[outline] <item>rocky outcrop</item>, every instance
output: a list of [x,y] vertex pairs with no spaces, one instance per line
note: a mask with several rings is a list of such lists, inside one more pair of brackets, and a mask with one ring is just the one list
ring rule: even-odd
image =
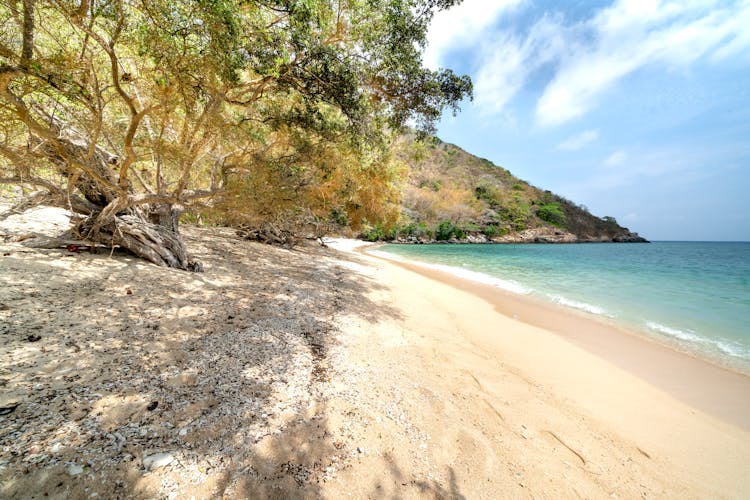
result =
[[546,227],[537,227],[493,238],[492,242],[503,243],[573,243],[579,241],[575,234],[562,230]]
[[620,235],[615,236],[612,240],[613,242],[630,243],[646,243],[650,242],[646,239],[633,232],[627,232],[626,234]]
[[572,233],[563,230],[547,227],[538,227],[491,238],[481,233],[472,233],[461,239],[452,238],[440,241],[431,239],[412,237],[394,239],[391,243],[406,244],[487,244],[491,243],[504,244],[529,244],[533,243],[546,244],[585,243],[649,243],[646,239],[633,232],[626,232],[612,236],[606,235],[593,236],[589,235],[578,236]]

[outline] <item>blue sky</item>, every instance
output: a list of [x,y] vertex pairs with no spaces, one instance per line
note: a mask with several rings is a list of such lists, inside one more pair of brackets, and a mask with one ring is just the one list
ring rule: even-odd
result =
[[465,102],[456,118],[447,114],[438,126],[438,137],[503,166],[522,179],[588,207],[596,216],[614,215],[620,223],[652,240],[750,240],[750,1],[724,2],[682,0],[672,2],[646,1],[589,1],[549,2],[526,0],[465,0],[459,6],[437,14],[430,29],[424,63],[431,68],[446,67],[472,76],[475,90],[474,102]]

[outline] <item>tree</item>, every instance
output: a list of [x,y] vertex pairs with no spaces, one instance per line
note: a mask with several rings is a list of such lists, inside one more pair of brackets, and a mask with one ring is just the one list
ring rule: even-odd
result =
[[[455,111],[460,100],[471,93],[471,81],[446,70],[435,72],[421,67],[426,31],[434,10],[452,6],[457,0],[258,0],[190,0],[182,2],[163,0],[23,0],[0,5],[0,120],[6,128],[0,132],[0,182],[43,188],[51,201],[83,215],[73,228],[74,234],[91,241],[125,248],[155,263],[183,269],[195,269],[178,234],[178,217],[183,209],[201,207],[222,208],[232,194],[254,195],[236,188],[260,168],[277,169],[279,178],[267,177],[274,187],[289,173],[306,171],[308,178],[324,179],[315,184],[318,193],[351,186],[362,179],[372,183],[380,175],[372,159],[387,148],[389,132],[410,121],[429,131],[446,106]],[[341,156],[369,168],[367,176],[354,175],[337,186],[317,174],[325,171],[326,144],[336,145]]]
[[558,202],[549,202],[538,207],[536,214],[539,218],[557,227],[564,227],[567,221],[566,215]]

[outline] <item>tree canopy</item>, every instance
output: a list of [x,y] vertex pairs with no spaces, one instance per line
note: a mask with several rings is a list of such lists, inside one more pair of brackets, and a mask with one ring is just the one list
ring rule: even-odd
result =
[[45,190],[48,201],[63,205],[83,215],[72,231],[80,238],[124,247],[158,264],[188,269],[192,266],[177,232],[177,217],[183,209],[201,209],[235,223],[259,218],[304,216],[316,220],[331,218],[355,225],[369,218],[387,218],[398,170],[388,152],[389,135],[407,123],[429,132],[446,108],[453,109],[472,92],[470,79],[447,70],[431,71],[421,66],[427,30],[434,11],[455,5],[459,0],[191,0],[176,2],[164,0],[22,0],[0,4],[0,181]]

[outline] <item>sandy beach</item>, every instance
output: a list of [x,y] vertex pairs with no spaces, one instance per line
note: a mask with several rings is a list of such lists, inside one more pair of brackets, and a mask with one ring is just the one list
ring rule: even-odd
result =
[[7,498],[342,498],[744,498],[750,490],[750,378],[678,352],[569,311],[447,275],[363,253],[345,239],[325,248],[310,244],[290,251],[243,241],[229,229],[185,227],[188,245],[207,270],[198,274],[159,268],[129,256],[34,249],[24,245],[32,232],[53,231],[50,213],[13,215],[0,222],[0,472],[0,496]]

